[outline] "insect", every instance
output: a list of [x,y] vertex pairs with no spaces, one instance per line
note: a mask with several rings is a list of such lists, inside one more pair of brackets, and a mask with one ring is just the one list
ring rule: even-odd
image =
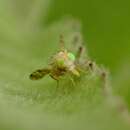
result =
[[30,79],[33,80],[38,80],[42,78],[47,75],[48,75],[52,78],[57,81],[59,81],[60,77],[61,77],[67,74],[73,76],[80,77],[80,74],[84,67],[85,69],[86,67],[86,61],[83,61],[82,63],[81,56],[83,52],[83,47],[81,46],[78,47],[77,52],[78,53],[74,54],[66,49],[64,48],[63,43],[64,45],[63,36],[60,37],[60,42],[62,46],[60,50],[61,51],[59,51],[51,58],[50,62],[47,67],[43,68],[44,69],[39,69],[35,71],[31,74],[30,75]]

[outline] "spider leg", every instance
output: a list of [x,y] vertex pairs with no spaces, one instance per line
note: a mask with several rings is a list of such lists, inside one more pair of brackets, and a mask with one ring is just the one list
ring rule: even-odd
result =
[[49,74],[51,75],[49,76],[57,82],[57,88],[59,88],[59,77],[53,74]]
[[48,68],[42,68],[44,69],[39,69],[35,71],[31,74],[30,75],[30,79],[33,80],[38,80],[42,78],[46,75],[50,73],[50,69]]
[[83,51],[83,46],[79,46],[79,47],[76,54],[76,58],[79,60],[81,58]]
[[84,56],[86,56],[86,50],[83,44],[83,39],[80,33],[76,33],[73,37],[72,44],[71,49],[72,47],[72,51],[75,52],[76,58],[78,60],[83,59]]
[[63,51],[65,50],[64,42],[64,38],[62,34],[60,36],[60,50]]
[[74,79],[73,80],[72,76],[69,76],[71,83],[72,81],[73,86],[75,86],[76,85]]

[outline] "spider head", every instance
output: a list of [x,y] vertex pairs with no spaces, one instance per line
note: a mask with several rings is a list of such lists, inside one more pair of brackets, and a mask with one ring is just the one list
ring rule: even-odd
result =
[[66,51],[68,50],[63,50],[65,51],[61,51],[55,56],[55,60],[58,67],[63,68],[63,67],[70,68],[68,67],[73,65],[75,61],[75,57],[73,53],[69,52]]

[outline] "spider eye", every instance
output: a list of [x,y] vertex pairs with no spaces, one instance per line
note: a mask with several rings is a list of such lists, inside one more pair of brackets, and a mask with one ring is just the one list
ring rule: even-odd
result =
[[75,61],[75,55],[72,53],[68,53],[68,58],[73,61]]

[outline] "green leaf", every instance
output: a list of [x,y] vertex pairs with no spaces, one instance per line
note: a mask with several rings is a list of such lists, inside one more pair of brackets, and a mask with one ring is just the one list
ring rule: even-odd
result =
[[[122,112],[117,109],[121,106],[118,102],[117,98],[112,95],[111,88],[110,84],[108,84],[109,81],[103,73],[98,65],[94,64],[94,67],[81,77],[82,78],[75,79],[75,86],[71,81],[68,76],[61,79],[59,83],[59,87],[57,86],[57,82],[52,79],[48,76],[39,81],[34,82],[29,79],[29,75],[36,69],[46,66],[49,60],[50,56],[54,55],[60,48],[59,37],[62,34],[64,37],[65,47],[69,49],[75,50],[72,44],[74,36],[78,34],[78,35],[82,37],[80,25],[76,20],[71,19],[66,20],[64,19],[58,22],[56,22],[48,26],[44,26],[44,28],[34,28],[34,30],[29,27],[26,31],[24,24],[21,24],[21,28],[14,27],[15,21],[10,19],[11,23],[1,22],[0,26],[1,30],[0,49],[0,99],[0,129],[4,130],[29,130],[27,129],[36,130],[44,130],[42,129],[51,130],[57,129],[64,130],[80,130],[78,129],[87,130],[85,129],[94,130],[116,130],[129,129],[129,125],[127,123],[127,119]],[[29,19],[30,22],[30,16]]]

